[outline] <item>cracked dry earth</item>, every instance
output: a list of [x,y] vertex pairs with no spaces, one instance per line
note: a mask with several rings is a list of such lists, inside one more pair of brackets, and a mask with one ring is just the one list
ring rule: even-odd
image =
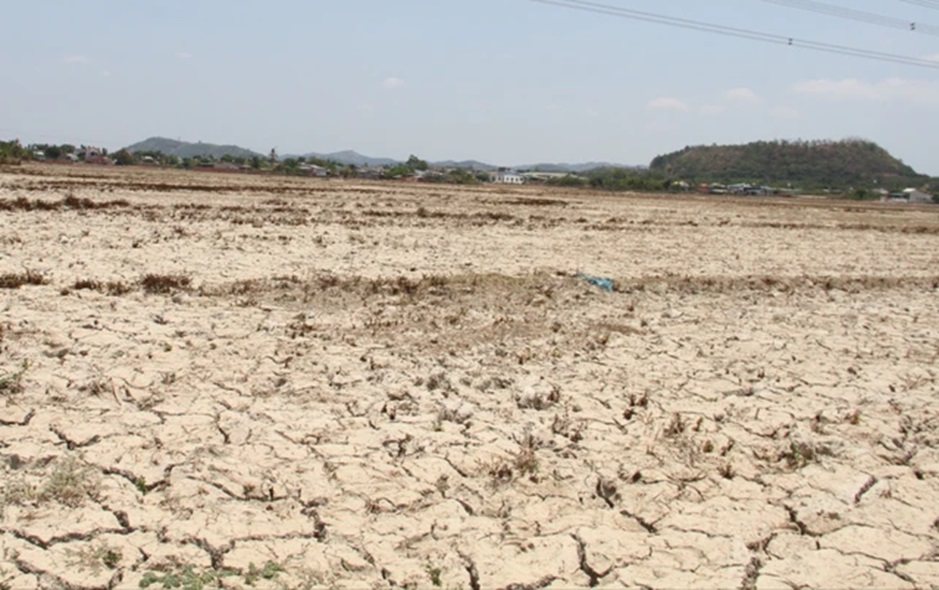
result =
[[[936,210],[813,200],[723,199],[312,181],[162,172],[25,167],[0,174],[0,274],[9,288],[27,273],[27,284],[0,291],[0,587],[66,589],[195,587],[486,588],[647,587],[784,588],[939,587],[939,420],[936,404],[939,345],[939,218]],[[578,271],[616,278],[616,292],[607,293],[575,277]]]

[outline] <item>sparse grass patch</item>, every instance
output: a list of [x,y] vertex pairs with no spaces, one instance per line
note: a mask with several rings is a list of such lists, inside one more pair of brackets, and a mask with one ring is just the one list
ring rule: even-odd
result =
[[7,477],[3,484],[0,484],[0,517],[3,517],[6,508],[10,506],[21,506],[32,502],[37,498],[37,493],[36,489],[21,478]]
[[533,475],[538,471],[539,465],[535,451],[538,445],[533,437],[529,434],[525,438],[520,445],[519,450],[515,452],[512,458],[512,462],[515,469],[520,475]]
[[0,210],[11,211],[17,210],[22,211],[54,211],[64,209],[71,209],[84,210],[117,208],[131,206],[127,200],[121,199],[106,201],[94,201],[88,198],[80,198],[70,194],[59,201],[46,201],[39,199],[30,200],[24,197],[19,197],[14,200],[0,200]]
[[51,470],[42,482],[33,483],[21,475],[17,477],[8,477],[0,486],[0,516],[6,507],[17,505],[22,506],[26,505],[39,506],[53,501],[71,508],[80,507],[87,498],[96,498],[100,490],[100,476],[96,469],[73,458],[55,460]]
[[450,392],[454,390],[453,384],[444,372],[440,372],[429,377],[426,382],[426,387],[429,391],[442,390],[445,392]]
[[24,360],[19,371],[12,373],[0,375],[0,395],[9,394],[18,394],[23,392],[22,378],[29,367],[28,360]]
[[536,476],[540,466],[536,454],[536,449],[540,446],[537,440],[528,432],[519,444],[519,448],[506,459],[495,457],[480,465],[481,469],[490,479],[493,486],[497,486],[509,483],[519,477],[529,476],[532,481],[537,481]]
[[542,411],[548,409],[556,404],[560,401],[560,388],[555,385],[551,385],[550,390],[545,392],[538,392],[528,396],[516,396],[516,404],[519,409],[532,409],[538,411]]
[[128,293],[132,291],[132,287],[120,281],[108,281],[103,286],[104,290],[108,295],[115,296],[120,296]]
[[42,285],[48,282],[43,275],[36,271],[31,270],[27,270],[22,273],[10,273],[0,274],[0,289],[17,289],[25,285]]
[[800,469],[811,463],[820,461],[821,457],[832,454],[830,449],[822,445],[799,441],[791,441],[788,447],[783,450],[778,456],[778,460],[784,460],[789,468],[793,470]]
[[570,418],[569,414],[555,414],[551,427],[552,433],[562,436],[575,443],[579,442],[583,439],[584,423],[580,421],[575,422]]
[[100,397],[105,394],[115,394],[114,383],[104,378],[98,378],[100,379],[95,379],[79,387],[79,391],[88,393],[96,397]]
[[283,566],[273,561],[269,561],[259,568],[253,563],[249,564],[249,569],[244,575],[244,580],[247,585],[252,586],[259,580],[271,580],[276,578],[280,573],[284,572]]
[[665,436],[671,438],[676,437],[684,432],[687,426],[687,425],[680,413],[674,413],[664,431]]
[[100,490],[100,477],[98,472],[92,467],[72,458],[58,461],[38,494],[38,501],[55,501],[66,506],[74,508],[79,506],[89,497],[96,497]]
[[719,475],[725,479],[733,479],[736,474],[734,467],[731,463],[727,462],[722,464],[718,467],[718,471]]
[[285,571],[281,565],[273,561],[269,561],[259,568],[254,563],[250,564],[248,570],[244,572],[229,568],[219,569],[198,569],[191,565],[184,565],[173,571],[158,572],[154,571],[147,572],[139,582],[139,587],[145,589],[152,586],[166,589],[199,590],[210,588],[220,588],[229,587],[223,580],[239,577],[249,586],[253,586],[260,580],[275,580],[280,573]]
[[78,291],[87,290],[100,292],[113,296],[121,296],[128,293],[134,288],[120,281],[110,281],[104,282],[94,279],[79,279],[74,282],[71,288],[66,288],[61,291],[63,295],[69,294],[71,290]]
[[481,464],[481,470],[489,476],[492,484],[497,486],[501,484],[505,484],[511,482],[515,475],[511,465],[506,461],[498,458],[494,458]]
[[443,570],[439,567],[432,564],[428,563],[426,570],[431,583],[435,587],[442,587],[442,576]]
[[92,290],[97,291],[101,290],[102,286],[100,282],[95,280],[89,279],[80,279],[73,284],[72,289],[77,290]]
[[139,587],[144,589],[156,586],[166,589],[199,590],[207,588],[221,588],[221,579],[237,576],[237,572],[233,570],[197,570],[193,565],[186,565],[175,571],[165,572],[147,572],[139,582]]
[[861,420],[861,411],[858,409],[854,409],[846,414],[844,421],[852,425],[856,425],[860,424]]
[[187,290],[190,286],[191,282],[191,278],[182,274],[146,274],[140,281],[140,285],[148,294],[167,294],[181,290]]
[[456,408],[441,407],[438,412],[435,424],[439,423],[442,430],[442,422],[450,422],[461,425],[465,424],[471,419],[471,414]]
[[97,575],[104,569],[112,570],[116,569],[123,557],[122,553],[118,549],[112,548],[104,543],[88,545],[78,550],[66,550],[66,552],[72,559],[71,566],[76,567],[82,570],[90,570]]

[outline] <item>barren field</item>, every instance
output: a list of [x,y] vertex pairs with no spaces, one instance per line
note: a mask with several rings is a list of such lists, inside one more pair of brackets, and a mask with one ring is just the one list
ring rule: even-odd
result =
[[[939,349],[939,209],[823,201],[594,194],[527,188],[459,187],[48,166],[6,169],[0,180],[0,588],[507,588],[632,587],[665,588],[939,588],[939,411],[936,404]],[[593,286],[577,273],[614,278],[613,292]]]

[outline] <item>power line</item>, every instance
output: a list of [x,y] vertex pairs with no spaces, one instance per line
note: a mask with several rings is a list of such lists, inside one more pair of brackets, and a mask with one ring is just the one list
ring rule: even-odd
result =
[[912,5],[919,6],[939,10],[939,3],[933,3],[926,0],[899,0]]
[[807,40],[775,34],[681,18],[629,9],[583,0],[530,0],[538,3],[552,5],[594,13],[688,29],[715,34],[780,45],[792,46],[817,51],[932,69],[939,69],[939,62],[931,60],[852,47]]
[[851,20],[930,35],[939,36],[939,27],[932,25],[908,21],[902,19],[843,7],[813,0],[762,0],[765,2]]

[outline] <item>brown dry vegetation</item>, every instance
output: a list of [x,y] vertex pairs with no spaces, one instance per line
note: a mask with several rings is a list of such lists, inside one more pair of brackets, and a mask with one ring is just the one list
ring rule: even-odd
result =
[[[0,317],[0,588],[195,587],[622,587],[926,587],[939,584],[939,416],[934,408],[939,347],[939,214],[936,209],[807,199],[749,199],[597,194],[528,188],[450,187],[28,165],[0,175],[0,286],[6,286]],[[616,279],[610,294],[577,278],[578,271]]]

